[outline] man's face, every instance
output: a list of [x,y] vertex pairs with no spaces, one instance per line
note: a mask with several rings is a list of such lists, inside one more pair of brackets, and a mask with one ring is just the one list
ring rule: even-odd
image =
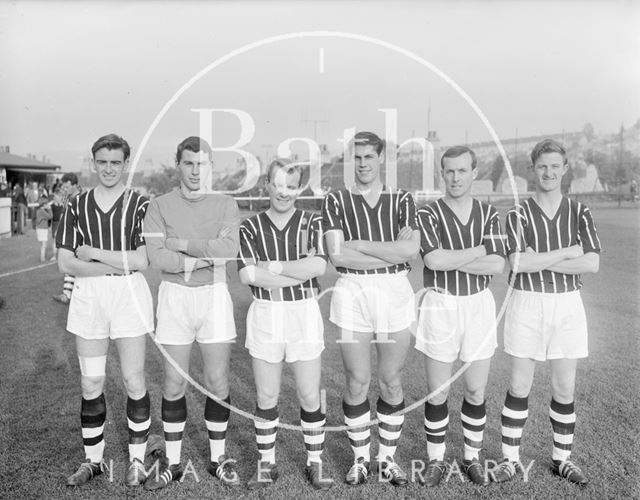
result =
[[537,188],[543,192],[551,192],[560,189],[562,177],[568,171],[568,166],[560,153],[553,152],[540,155],[533,166],[534,176],[535,174]]
[[465,153],[455,158],[445,158],[443,164],[442,173],[444,180],[447,195],[451,198],[457,199],[466,196],[470,193],[472,184],[477,174],[477,170],[472,168],[472,158],[469,153]]
[[181,184],[188,190],[192,192],[201,190],[201,185],[204,187],[210,176],[211,170],[211,161],[207,153],[202,151],[196,152],[186,150],[182,151],[180,162],[176,165],[179,167]]
[[93,163],[95,172],[97,173],[99,182],[103,187],[110,188],[116,186],[121,180],[124,171],[129,162],[124,160],[124,152],[120,149],[107,149],[106,147],[98,150],[94,155]]
[[376,151],[375,147],[371,145],[355,145],[354,149],[355,165],[355,171],[358,182],[363,185],[368,185],[374,182],[379,178],[380,168],[383,159],[382,154],[383,152],[379,155]]
[[267,189],[270,199],[270,207],[275,211],[279,213],[286,213],[292,208],[300,192],[300,181],[301,174],[298,170],[288,174],[285,169],[275,169],[271,175],[271,179],[267,184]]

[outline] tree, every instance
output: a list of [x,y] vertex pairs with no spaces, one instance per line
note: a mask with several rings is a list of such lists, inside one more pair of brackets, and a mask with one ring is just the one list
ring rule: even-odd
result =
[[143,184],[149,194],[152,194],[158,196],[167,193],[174,187],[179,186],[180,178],[178,169],[175,167],[162,164],[162,170],[158,172],[154,172],[143,179]]
[[593,125],[590,123],[586,123],[583,128],[583,134],[587,139],[590,143],[595,137],[595,131]]
[[504,161],[501,155],[498,155],[495,159],[491,166],[490,179],[492,182],[494,192],[496,191],[504,170],[505,164],[504,166]]

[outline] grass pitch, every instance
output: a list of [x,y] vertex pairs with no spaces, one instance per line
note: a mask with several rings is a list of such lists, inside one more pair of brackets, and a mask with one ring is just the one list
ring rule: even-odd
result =
[[[50,296],[61,291],[62,279],[54,265],[0,279],[0,292],[7,302],[0,313],[0,498],[320,498],[415,498],[640,498],[638,447],[639,318],[638,311],[638,210],[605,209],[593,211],[603,246],[599,275],[585,277],[582,293],[590,328],[590,357],[579,363],[576,402],[578,420],[573,457],[592,481],[586,488],[579,488],[556,477],[548,470],[552,441],[548,412],[550,397],[548,368],[540,363],[530,398],[530,413],[522,443],[522,459],[526,466],[534,460],[527,483],[520,476],[506,484],[476,488],[454,473],[439,487],[429,491],[414,483],[400,490],[371,478],[365,487],[349,488],[343,479],[352,459],[345,432],[328,432],[324,463],[337,484],[327,493],[315,493],[303,479],[305,453],[301,433],[282,429],[278,433],[277,456],[281,476],[277,483],[264,491],[252,494],[244,487],[227,490],[206,472],[208,441],[203,419],[205,397],[191,387],[187,393],[188,417],[183,446],[183,464],[190,460],[196,475],[190,473],[183,482],[154,493],[125,488],[123,481],[127,459],[126,396],[120,377],[117,351],[112,347],[107,368],[106,462],[113,461],[112,473],[103,475],[81,488],[67,489],[64,478],[83,460],[79,415],[80,402],[79,371],[72,336],[64,330],[67,308],[53,301]],[[234,301],[238,340],[232,353],[231,394],[233,405],[252,413],[255,407],[254,386],[249,356],[244,347],[244,321],[251,298],[248,288],[239,283],[234,266],[230,266],[230,288]],[[494,358],[487,395],[488,418],[485,439],[486,459],[500,459],[500,413],[507,387],[508,359],[499,349]],[[335,327],[326,320],[326,349],[323,355],[323,387],[326,392],[328,425],[342,425],[341,396],[344,380]],[[239,461],[239,473],[244,483],[252,475],[258,457],[251,420],[232,414],[227,440],[228,454]],[[426,440],[423,428],[423,407],[408,413],[396,459],[409,472],[413,461],[426,460]],[[0,274],[37,265],[38,253],[35,235],[0,241]],[[163,358],[149,339],[147,358],[147,380],[152,402],[152,432],[161,434],[160,407]],[[454,382],[449,400],[451,423],[447,439],[447,460],[462,459],[462,430],[459,418],[461,386]],[[421,353],[411,350],[404,376],[407,405],[427,395]],[[300,414],[290,373],[285,370],[279,408],[281,422],[298,424]],[[506,274],[495,278],[491,286],[499,308],[506,290]],[[201,361],[196,347],[190,371],[196,380],[202,381]],[[410,276],[415,290],[421,286],[421,265],[417,261]],[[324,288],[332,285],[337,275],[332,267],[320,281]],[[158,274],[148,271],[147,278],[154,294],[157,290]],[[322,313],[328,318],[329,297],[321,300]],[[377,397],[375,375],[370,394],[373,408]],[[376,452],[376,433],[374,429],[372,453]]]

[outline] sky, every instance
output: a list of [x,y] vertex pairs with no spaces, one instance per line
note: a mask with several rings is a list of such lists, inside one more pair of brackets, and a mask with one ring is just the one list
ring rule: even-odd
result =
[[[313,139],[338,154],[345,129],[368,129],[383,135],[395,114],[399,142],[435,131],[444,145],[492,140],[491,128],[500,139],[579,130],[590,121],[597,132],[614,133],[621,125],[632,126],[640,115],[640,1],[384,1],[284,1],[188,2],[167,1],[93,2],[0,1],[0,145],[10,145],[12,153],[44,155],[67,170],[78,170],[92,143],[100,136],[113,131],[126,138],[141,161],[151,157],[156,163],[171,163],[178,142],[188,136],[208,133],[221,163],[233,165],[240,155],[223,149],[234,145],[253,155],[275,155],[278,146],[292,138]],[[292,141],[294,152],[307,156],[307,146],[301,141]]]

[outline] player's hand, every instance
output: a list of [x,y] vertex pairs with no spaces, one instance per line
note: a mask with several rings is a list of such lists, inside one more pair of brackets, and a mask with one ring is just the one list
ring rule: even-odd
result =
[[567,259],[572,259],[580,257],[584,255],[584,252],[581,245],[573,245],[565,250],[565,254]]
[[165,247],[170,250],[172,251],[179,252],[185,252],[186,250],[183,246],[183,241],[185,241],[178,238],[170,237],[165,240]]
[[93,249],[91,246],[87,245],[83,245],[77,248],[75,253],[77,258],[81,260],[87,262],[89,262],[94,259],[92,259],[92,253]]
[[225,226],[220,230],[218,234],[218,238],[224,238],[228,237],[231,233],[231,228]]
[[397,241],[409,240],[412,238],[413,230],[410,226],[406,226],[402,228],[401,228],[396,238]]
[[310,248],[309,250],[308,248],[307,254],[306,256],[310,258],[316,255],[316,249],[314,248]]

